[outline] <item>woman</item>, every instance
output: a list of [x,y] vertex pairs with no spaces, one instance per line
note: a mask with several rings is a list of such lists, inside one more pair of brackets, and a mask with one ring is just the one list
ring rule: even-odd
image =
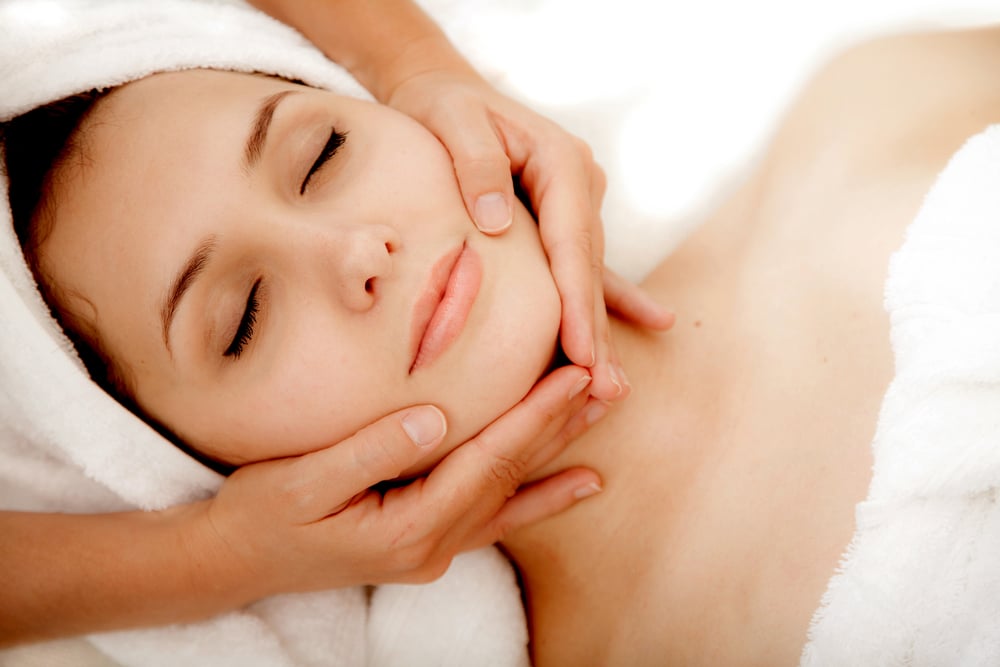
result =
[[[522,576],[537,664],[790,664],[800,656],[813,613],[855,529],[853,507],[866,496],[873,462],[869,445],[893,366],[881,296],[887,263],[935,176],[956,148],[1000,113],[993,92],[996,30],[885,39],[855,48],[826,68],[796,103],[763,161],[743,187],[649,277],[645,287],[686,314],[673,334],[662,336],[613,325],[634,392],[633,400],[585,435],[551,466],[584,464],[602,471],[607,491],[596,499],[502,541]],[[112,371],[146,414],[210,457],[233,464],[307,452],[398,406],[433,398],[454,425],[445,444],[409,473],[417,474],[516,401],[550,365],[557,345],[559,305],[530,217],[521,209],[500,245],[487,247],[467,234],[466,214],[443,150],[424,130],[387,110],[268,78],[200,71],[157,75],[123,87],[99,102],[80,127],[82,160],[64,163],[46,205],[36,262],[61,311],[106,351]],[[275,112],[259,152],[245,149],[263,99]],[[914,76],[931,68],[950,84],[946,98]],[[264,396],[289,400],[289,412],[274,418],[258,409]],[[164,189],[142,188],[130,151],[149,157],[146,176]],[[343,511],[365,513],[383,497],[371,491]],[[214,536],[241,563],[255,548]],[[496,275],[514,262],[519,282],[499,288]],[[337,395],[342,411],[311,400],[316,395]]]
[[[548,122],[493,91],[455,52],[438,28],[410,2],[386,2],[374,10],[363,2],[293,7],[288,17],[321,32],[314,37],[373,89],[393,94],[393,103],[435,128],[439,97],[450,100],[442,138],[453,155],[470,216],[485,233],[502,234],[507,214],[490,221],[481,201],[512,200],[508,159],[501,150],[510,148],[514,166],[547,181],[545,197],[536,191],[543,208],[551,211],[544,224],[554,242],[585,235],[595,223],[591,207],[599,205],[600,192],[593,192],[582,209],[579,194],[590,192],[592,164],[573,139]],[[434,484],[415,489],[406,504],[383,512],[367,546],[343,550],[336,516],[330,516],[294,538],[289,530],[303,523],[303,509],[274,501],[273,493],[294,471],[265,465],[246,470],[228,485],[242,487],[243,501],[237,513],[258,525],[264,511],[277,520],[270,531],[275,542],[299,541],[299,561],[285,548],[279,555],[288,568],[305,568],[302,558],[309,554],[312,575],[328,586],[351,586],[362,582],[426,580],[438,574],[457,552],[494,541],[496,532],[560,509],[596,489],[596,474],[575,470],[510,497],[520,481],[511,477],[498,479],[492,468],[558,448],[585,420],[567,420],[588,401],[586,392],[570,397],[569,387],[550,382],[476,439],[479,455],[453,460]],[[0,615],[1,643],[70,633],[188,619],[231,608],[233,596],[213,582],[197,583],[199,569],[171,555],[184,513],[174,508],[169,521],[151,521],[149,512],[82,515],[2,513],[3,533],[19,537],[4,543],[4,568],[18,573],[19,590],[9,590]],[[308,512],[325,516],[361,489],[395,475],[406,461],[416,461],[439,442],[447,426],[439,409],[410,407],[383,417],[340,443],[325,456],[300,463],[326,480],[325,494]],[[567,281],[565,316],[573,324],[567,344],[604,379],[591,386],[591,394],[612,400],[617,390],[608,378],[609,349],[601,294],[588,279],[593,261],[582,244],[562,244],[559,274]],[[248,21],[256,59],[266,52],[288,62],[313,58],[292,35],[280,33],[260,16],[223,3],[199,4],[179,8],[186,21],[175,38],[182,42],[206,26],[212,41],[220,34],[212,25],[235,29]],[[35,34],[35,29],[57,30],[63,5],[5,5],[0,21],[16,34]],[[21,464],[7,457],[3,507],[81,511],[81,499],[26,505],[17,499]],[[85,22],[90,13],[113,11],[112,3],[68,4],[71,21]],[[25,384],[11,378],[10,348],[4,347],[4,388],[28,395]],[[136,34],[127,17],[98,22],[103,33],[126,20],[124,38],[108,45],[113,50]],[[180,475],[184,484],[213,486],[217,483],[189,465]],[[51,476],[43,495],[62,497],[74,482]],[[200,496],[201,490],[186,498],[133,500],[128,505],[156,508]],[[413,44],[406,64],[386,61],[402,41]],[[68,451],[85,451],[87,438],[75,428]],[[26,149],[28,160],[38,160],[50,133]],[[169,17],[171,3],[160,3],[148,11],[157,21]],[[15,427],[2,436],[5,449],[26,435]],[[130,448],[142,448],[143,433],[121,436]],[[492,124],[501,121],[517,140],[498,134]],[[352,451],[372,453],[371,443],[382,445],[381,455],[351,456]],[[392,547],[401,534],[409,535],[407,550]],[[269,11],[282,11],[284,3],[267,3]],[[406,554],[423,549],[423,562]],[[127,11],[142,20],[143,13],[132,6]],[[600,256],[599,235],[592,250]],[[4,76],[17,78],[13,67]]]

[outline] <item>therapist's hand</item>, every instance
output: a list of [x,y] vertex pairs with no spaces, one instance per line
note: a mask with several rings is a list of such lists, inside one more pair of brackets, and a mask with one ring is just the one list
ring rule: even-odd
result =
[[413,117],[436,135],[450,152],[468,213],[484,233],[501,234],[510,223],[515,200],[511,174],[517,173],[537,215],[543,242],[562,301],[562,345],[570,361],[592,369],[591,395],[606,401],[626,396],[629,388],[611,343],[605,303],[642,327],[667,329],[674,318],[631,283],[613,277],[608,282],[603,265],[603,234],[599,215],[606,181],[586,144],[548,120],[498,92],[482,78],[417,4],[409,0],[250,0],[254,5],[298,29],[335,61],[343,65],[379,100]]
[[196,560],[203,553],[206,569],[223,563],[225,569],[214,576],[221,584],[241,582],[243,604],[271,594],[390,582],[425,582],[441,576],[457,553],[491,544],[515,529],[558,513],[600,490],[600,477],[591,470],[575,467],[521,488],[529,474],[552,459],[566,444],[604,414],[608,405],[588,396],[589,372],[571,365],[555,371],[537,384],[525,399],[473,438],[450,453],[426,476],[381,491],[370,488],[433,455],[447,431],[443,413],[431,406],[414,406],[389,415],[342,442],[311,454],[244,466],[228,478],[215,498],[202,503],[196,530],[187,541]]
[[562,301],[561,343],[569,359],[579,365],[592,368],[591,395],[608,402],[627,395],[629,386],[610,339],[607,306],[641,326],[665,330],[673,324],[673,316],[632,283],[609,273],[603,264],[603,232],[600,214],[606,179],[586,143],[496,90],[464,63],[451,63],[439,68],[420,71],[404,79],[387,93],[384,102],[421,122],[441,140],[453,158],[457,179],[469,214],[483,233],[502,234],[511,223],[515,196],[511,173],[517,174],[538,218],[540,233]]

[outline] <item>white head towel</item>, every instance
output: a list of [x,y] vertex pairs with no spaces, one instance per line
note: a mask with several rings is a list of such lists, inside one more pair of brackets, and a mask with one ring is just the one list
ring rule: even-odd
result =
[[[42,511],[89,512],[135,508],[155,509],[210,496],[223,479],[173,446],[94,385],[40,297],[12,229],[6,174],[0,174],[3,203],[0,215],[0,508]],[[511,567],[492,549],[461,557],[443,580],[429,587],[385,587],[375,591],[370,613],[367,593],[361,588],[271,598],[244,610],[198,624],[96,635],[88,640],[118,661],[130,665],[256,665],[473,664],[512,665],[527,664],[525,621]],[[0,13],[0,120],[7,120],[34,107],[86,90],[121,84],[156,72],[198,67],[265,72],[354,95],[367,95],[345,71],[331,63],[298,33],[235,0],[3,0]]]

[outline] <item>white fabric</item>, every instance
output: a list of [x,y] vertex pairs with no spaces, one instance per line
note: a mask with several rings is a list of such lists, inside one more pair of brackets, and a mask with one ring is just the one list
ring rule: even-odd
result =
[[897,373],[884,398],[873,444],[873,477],[867,498],[856,507],[857,529],[838,574],[833,578],[813,621],[801,663],[808,667],[855,665],[893,666],[1000,665],[1000,389],[1000,126],[993,126],[967,141],[939,176],[891,263],[885,293]]
[[[22,256],[11,225],[6,176],[2,175],[3,204],[0,216],[0,508],[76,512],[161,508],[212,495],[222,478],[181,452],[99,390],[90,380],[41,299]],[[389,587],[375,591],[371,613],[367,592],[360,588],[272,598],[248,609],[192,625],[104,634],[87,639],[103,652],[125,665],[281,666],[286,665],[521,665],[527,663],[527,633],[518,589],[509,564],[493,549],[463,556],[440,582],[426,587]],[[87,89],[120,84],[159,71],[199,67],[266,72],[354,95],[366,94],[346,72],[330,63],[298,33],[235,0],[3,0],[0,13],[0,120],[5,120],[34,107]],[[30,659],[31,647],[16,651],[24,659]],[[0,652],[0,663],[14,654]],[[447,654],[433,654],[446,645]]]

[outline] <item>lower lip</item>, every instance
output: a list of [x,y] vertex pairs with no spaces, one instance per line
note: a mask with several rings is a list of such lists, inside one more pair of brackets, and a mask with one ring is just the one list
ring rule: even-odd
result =
[[[471,248],[465,245],[455,261],[442,294],[437,301],[437,291],[432,292],[430,299],[437,302],[417,346],[410,373],[431,363],[447,350],[450,345],[461,334],[478,293],[482,277],[482,267],[479,255]],[[429,296],[425,295],[418,304],[425,303]],[[451,259],[447,257],[443,261]]]

